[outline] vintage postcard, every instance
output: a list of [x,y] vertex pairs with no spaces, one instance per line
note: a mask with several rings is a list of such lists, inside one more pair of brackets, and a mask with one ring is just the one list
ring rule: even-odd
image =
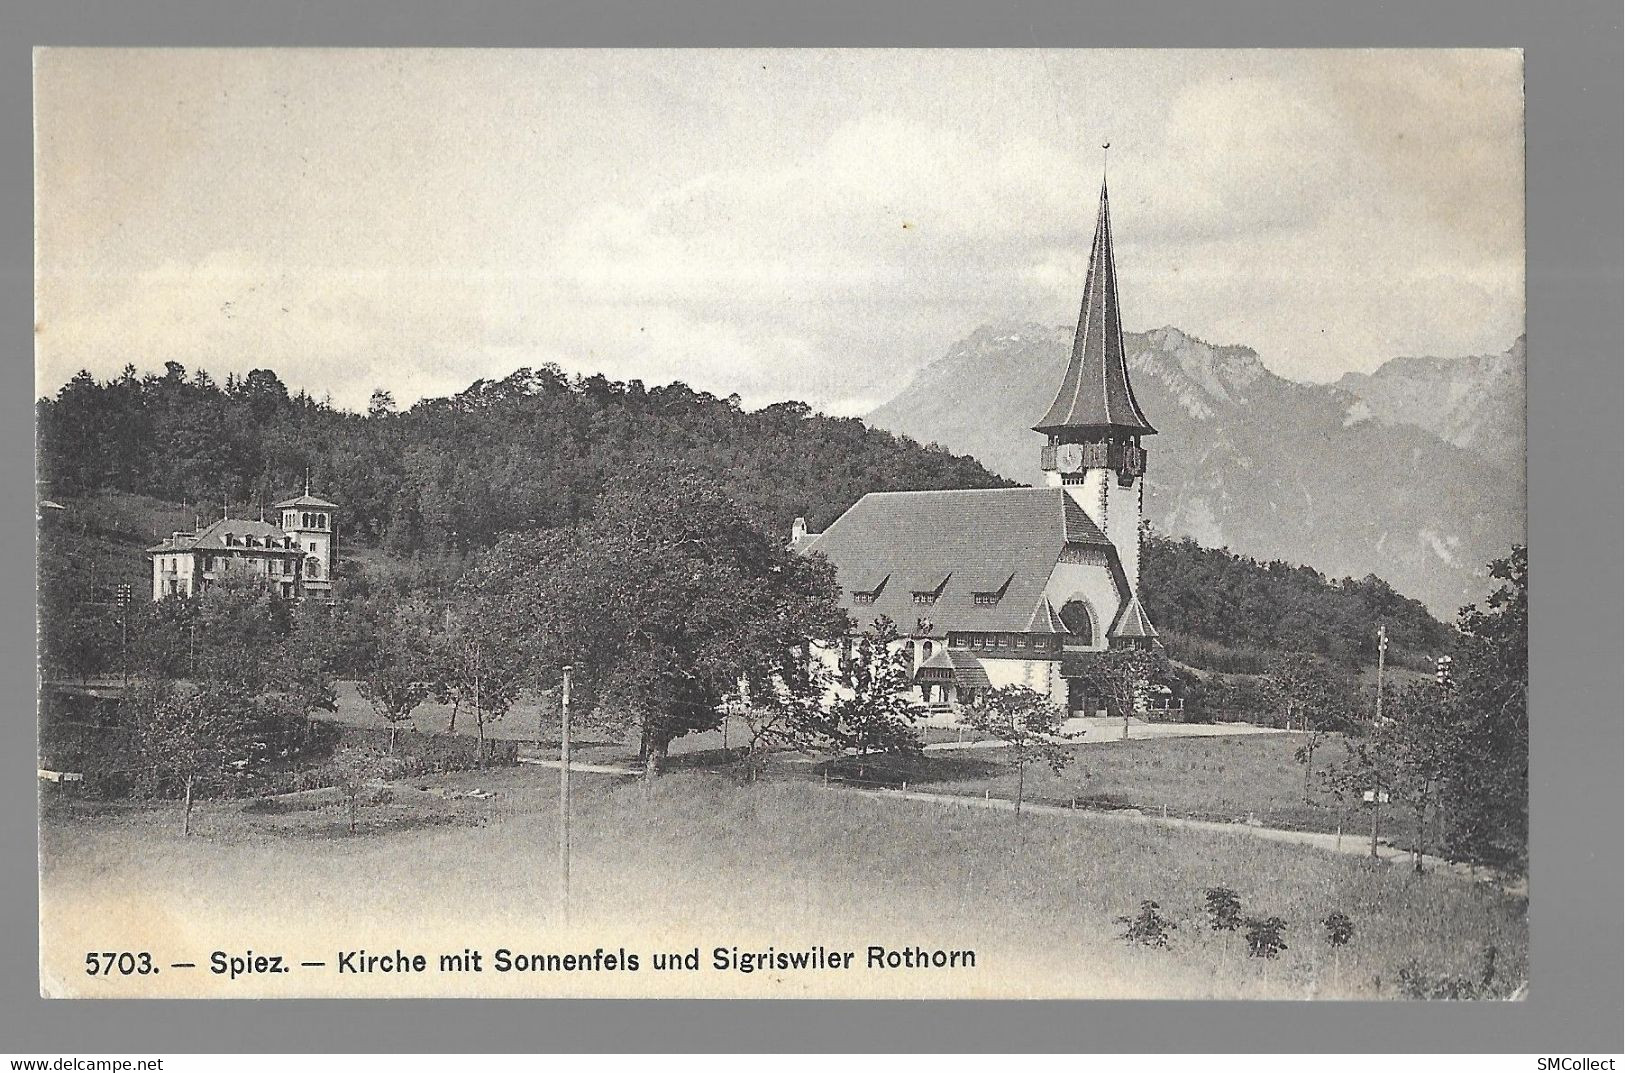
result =
[[47,49],[35,53],[40,992],[50,997],[493,997],[1521,999],[1528,989],[1523,56],[1514,51]]

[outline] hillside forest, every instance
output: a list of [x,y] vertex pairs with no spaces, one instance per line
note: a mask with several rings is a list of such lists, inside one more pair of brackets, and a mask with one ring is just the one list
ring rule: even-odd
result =
[[[215,519],[224,509],[242,517],[306,486],[339,503],[340,576],[354,582],[366,571],[401,590],[442,589],[504,535],[581,523],[611,476],[656,460],[706,475],[765,532],[787,534],[796,516],[820,531],[867,491],[1008,486],[975,460],[788,402],[746,412],[736,397],[720,398],[677,383],[653,388],[591,376],[568,377],[555,366],[519,370],[499,381],[479,381],[455,396],[423,400],[403,411],[380,389],[366,414],[346,412],[287,386],[269,369],[217,380],[170,361],[162,374],[139,375],[133,366],[104,383],[83,372],[38,405],[39,474],[49,498],[78,506],[41,544],[42,605],[57,591],[81,603],[105,603],[119,582],[143,589],[150,575],[141,549],[170,531]],[[1176,660],[1216,671],[1258,675],[1278,651],[1310,652],[1351,673],[1374,664],[1376,626],[1387,625],[1391,659],[1421,669],[1450,643],[1452,630],[1378,577],[1331,579],[1306,566],[1251,558],[1148,532],[1143,562],[1144,599]]]

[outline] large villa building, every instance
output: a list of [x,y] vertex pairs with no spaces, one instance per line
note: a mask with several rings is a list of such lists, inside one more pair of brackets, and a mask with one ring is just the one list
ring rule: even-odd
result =
[[261,520],[223,518],[194,532],[175,532],[146,551],[152,562],[152,600],[158,601],[171,596],[187,597],[199,593],[216,581],[237,574],[265,580],[283,597],[331,599],[336,504],[310,494],[308,486],[304,495],[274,504],[281,525]]
[[883,616],[891,620],[912,648],[918,697],[931,708],[948,709],[970,701],[982,690],[1020,684],[1042,692],[1069,713],[1094,712],[1104,707],[1085,684],[1089,663],[1108,648],[1157,646],[1157,633],[1139,600],[1140,541],[1146,452],[1141,439],[1156,432],[1141,410],[1130,383],[1120,315],[1107,192],[1103,182],[1082,307],[1068,366],[1053,403],[1036,423],[1046,487],[875,493],[865,495],[822,533],[807,533],[799,522],[792,541],[797,550],[825,555],[835,566],[842,604],[860,628]]

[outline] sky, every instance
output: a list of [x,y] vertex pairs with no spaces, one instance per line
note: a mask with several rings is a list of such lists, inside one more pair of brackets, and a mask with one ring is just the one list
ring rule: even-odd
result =
[[1038,49],[932,51],[43,50],[36,53],[36,390],[47,396],[81,368],[105,379],[130,362],[145,373],[172,359],[215,376],[271,367],[291,386],[357,410],[382,386],[403,406],[541,363],[653,384],[679,380],[754,407],[793,397],[835,414],[865,414],[977,326],[1016,319],[1070,325],[1078,314],[1103,165],[1108,173],[1125,330],[1175,326],[1210,343],[1249,345],[1280,375],[1322,382],[1402,356],[1503,352],[1524,329],[1522,55],[1514,51],[1087,51]]

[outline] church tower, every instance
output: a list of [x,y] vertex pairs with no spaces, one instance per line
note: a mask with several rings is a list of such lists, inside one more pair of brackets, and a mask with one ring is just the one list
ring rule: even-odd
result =
[[1146,454],[1140,437],[1156,433],[1140,408],[1130,383],[1120,315],[1107,189],[1103,180],[1083,302],[1068,367],[1056,398],[1034,429],[1048,438],[1041,459],[1048,486],[1064,488],[1115,546],[1131,593],[1118,617],[1120,623],[1132,612],[1144,617],[1138,606],[1140,539]]

